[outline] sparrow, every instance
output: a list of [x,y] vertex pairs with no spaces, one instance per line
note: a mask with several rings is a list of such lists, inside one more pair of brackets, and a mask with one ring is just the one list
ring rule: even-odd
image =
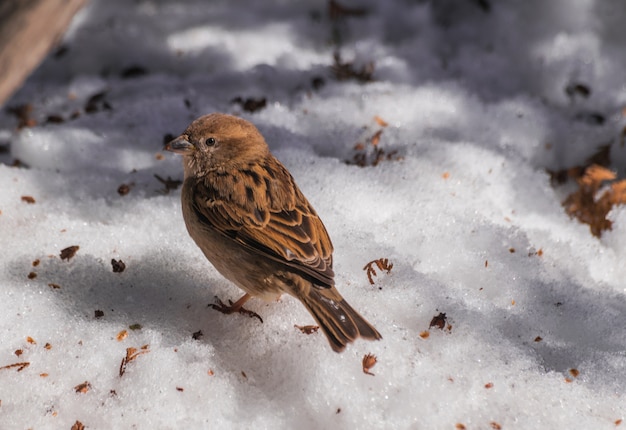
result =
[[181,193],[182,211],[188,233],[219,273],[246,292],[239,300],[227,306],[218,299],[212,307],[224,313],[238,312],[262,318],[242,306],[253,296],[269,301],[275,300],[285,293],[299,300],[318,323],[334,351],[339,352],[358,337],[371,340],[382,339],[380,333],[346,302],[335,286],[332,255],[333,246],[323,222],[298,187],[289,171],[271,154],[264,138],[253,124],[241,118],[221,113],[213,113],[199,118],[192,122],[180,136],[167,143],[164,149],[183,156],[184,180]]

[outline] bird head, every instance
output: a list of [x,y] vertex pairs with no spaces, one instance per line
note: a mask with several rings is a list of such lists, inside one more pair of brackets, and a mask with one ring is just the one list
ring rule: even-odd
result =
[[218,113],[213,113],[199,118],[192,122],[182,134],[165,145],[164,149],[184,156],[185,173],[192,172],[197,176],[213,171],[227,171],[247,165],[261,159],[269,153],[268,147],[263,137],[253,124],[243,119],[230,115]]

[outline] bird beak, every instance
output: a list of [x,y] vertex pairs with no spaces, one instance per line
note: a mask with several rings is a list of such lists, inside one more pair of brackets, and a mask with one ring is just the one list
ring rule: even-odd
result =
[[165,150],[180,154],[185,155],[189,154],[195,150],[195,146],[188,141],[187,136],[181,135],[171,141],[165,145],[164,150]]

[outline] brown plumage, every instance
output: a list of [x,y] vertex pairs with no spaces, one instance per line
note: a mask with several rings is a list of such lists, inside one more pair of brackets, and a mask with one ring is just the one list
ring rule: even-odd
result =
[[242,308],[251,295],[269,300],[277,298],[283,293],[289,294],[302,302],[318,323],[327,337],[333,350],[339,352],[359,336],[368,339],[380,339],[381,335],[343,299],[335,287],[332,265],[333,246],[321,219],[299,189],[288,171],[270,152],[265,140],[253,124],[242,119],[229,115],[214,113],[200,118],[191,123],[182,135],[167,144],[165,149],[182,155],[185,175],[181,199],[184,218],[189,234],[220,273],[247,293],[230,307],[220,304],[213,306],[223,312],[243,312],[253,316],[257,315]]

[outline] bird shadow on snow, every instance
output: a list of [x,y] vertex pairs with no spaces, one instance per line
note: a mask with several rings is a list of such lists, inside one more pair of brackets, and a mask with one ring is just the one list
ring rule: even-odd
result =
[[[179,261],[163,265],[164,255],[145,256],[132,263],[128,263],[123,273],[113,273],[109,262],[93,256],[79,253],[67,263],[56,258],[43,261],[37,268],[38,276],[30,285],[53,298],[72,319],[81,319],[95,330],[101,330],[93,326],[104,323],[126,328],[133,324],[141,324],[142,331],[153,330],[162,335],[159,348],[178,347],[191,340],[194,333],[201,331],[202,335],[194,341],[209,346],[205,351],[210,354],[206,366],[239,377],[245,370],[247,383],[233,386],[242,393],[238,398],[243,399],[250,395],[251,386],[256,396],[266,396],[270,402],[286,398],[301,400],[300,404],[308,405],[305,388],[316,378],[308,373],[315,372],[315,366],[308,365],[302,370],[301,361],[294,359],[293,353],[281,347],[287,342],[295,342],[296,351],[308,345],[317,351],[321,348],[328,348],[328,353],[333,354],[322,335],[305,336],[293,328],[293,321],[286,324],[285,320],[295,316],[297,323],[308,324],[308,319],[301,321],[300,310],[293,310],[300,305],[288,297],[277,302],[269,303],[252,299],[246,307],[260,314],[265,322],[238,314],[224,315],[207,307],[217,294],[224,301],[238,298],[241,292],[210,269],[207,262],[207,271],[188,275]],[[25,261],[16,261],[8,266],[13,268],[12,277],[23,279]],[[293,413],[306,415],[313,412],[304,407]],[[94,313],[97,309],[105,313],[97,319]],[[49,283],[55,283],[59,288],[48,288]]]

